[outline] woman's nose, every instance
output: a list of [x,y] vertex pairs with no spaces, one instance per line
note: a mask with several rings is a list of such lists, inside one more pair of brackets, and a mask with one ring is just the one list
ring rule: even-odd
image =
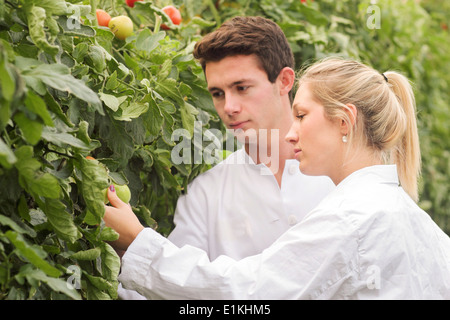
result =
[[290,143],[295,144],[299,141],[298,136],[296,128],[296,123],[294,122],[291,126],[291,127],[286,136],[285,137],[285,141],[289,142]]

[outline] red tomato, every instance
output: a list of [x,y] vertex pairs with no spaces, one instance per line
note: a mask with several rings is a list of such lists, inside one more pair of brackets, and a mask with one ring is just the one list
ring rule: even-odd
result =
[[139,1],[143,1],[141,0],[126,0],[126,4],[130,7],[134,7],[135,2]]
[[105,11],[101,9],[97,9],[96,12],[97,19],[98,23],[99,26],[103,26],[108,27],[109,21],[111,20],[111,16]]
[[[163,11],[169,16],[173,24],[178,25],[181,23],[182,19],[180,11],[175,7],[171,5],[165,7],[161,10]],[[165,30],[169,30],[170,29],[167,25],[163,24],[162,23],[161,28]]]

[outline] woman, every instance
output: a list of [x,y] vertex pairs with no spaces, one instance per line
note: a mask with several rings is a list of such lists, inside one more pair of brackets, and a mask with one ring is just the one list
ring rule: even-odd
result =
[[420,155],[412,89],[406,78],[395,72],[380,73],[358,62],[339,59],[327,59],[308,68],[301,76],[293,107],[296,119],[286,139],[293,144],[302,172],[309,175],[328,175],[338,187],[299,223],[291,228],[269,247],[260,254],[237,261],[225,256],[209,261],[205,252],[190,246],[178,248],[153,230],[143,228],[128,206],[119,200],[113,191],[108,193],[111,204],[117,208],[107,207],[104,219],[107,225],[119,231],[120,237],[116,245],[120,249],[128,249],[123,258],[120,279],[125,288],[133,289],[150,298],[185,299],[450,299],[450,239],[415,202],[417,198],[417,180],[420,170]]

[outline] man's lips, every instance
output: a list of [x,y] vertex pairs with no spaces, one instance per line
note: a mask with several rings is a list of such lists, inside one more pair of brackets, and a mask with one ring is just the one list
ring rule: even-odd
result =
[[298,148],[294,148],[295,158],[297,158],[300,154],[302,150],[303,149]]
[[246,121],[238,121],[230,123],[229,126],[232,129],[238,129],[242,128],[245,124],[249,122],[248,120]]

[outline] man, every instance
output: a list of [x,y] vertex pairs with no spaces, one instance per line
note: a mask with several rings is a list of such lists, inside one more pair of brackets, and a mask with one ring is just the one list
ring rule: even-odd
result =
[[[205,36],[195,47],[194,56],[201,62],[215,107],[221,119],[243,145],[243,148],[233,153],[224,161],[198,177],[188,186],[187,193],[179,198],[174,218],[175,228],[168,238],[177,246],[191,245],[206,251],[211,261],[222,255],[239,259],[262,252],[289,228],[297,223],[325,197],[335,186],[328,177],[312,177],[301,174],[292,147],[284,138],[292,124],[291,93],[295,79],[293,54],[284,33],[276,23],[261,17],[235,17],[222,25],[219,29]],[[124,299],[131,298],[123,293],[119,295]]]
[[201,63],[216,110],[227,128],[233,131],[244,148],[233,153],[222,163],[196,178],[189,186],[186,194],[179,199],[174,219],[176,227],[168,237],[176,246],[191,245],[204,249],[212,260],[221,255],[226,255],[236,259],[259,253],[273,242],[291,226],[299,222],[335,186],[328,177],[311,177],[301,174],[291,146],[284,139],[293,121],[291,107],[291,91],[295,79],[293,54],[284,33],[276,23],[261,17],[235,17],[213,32],[205,36],[195,47],[194,55]]

